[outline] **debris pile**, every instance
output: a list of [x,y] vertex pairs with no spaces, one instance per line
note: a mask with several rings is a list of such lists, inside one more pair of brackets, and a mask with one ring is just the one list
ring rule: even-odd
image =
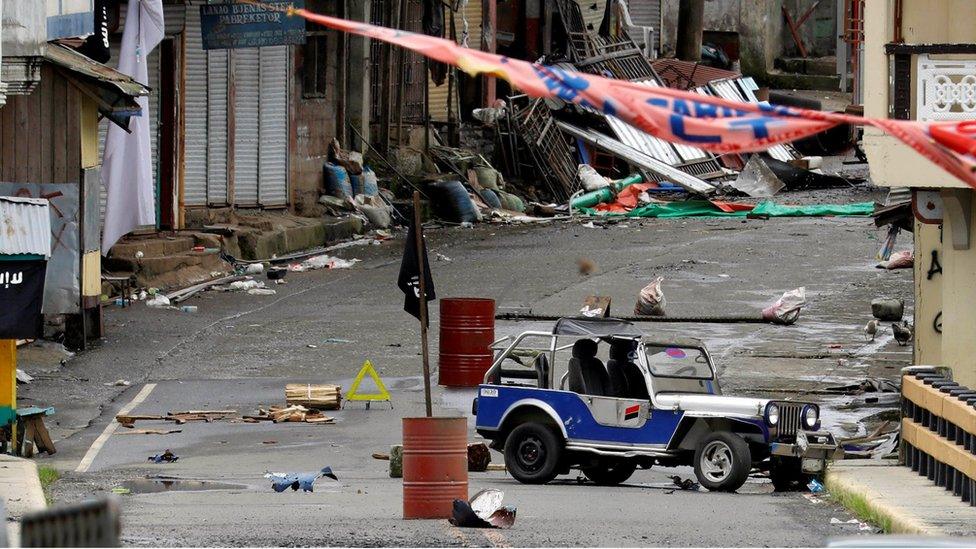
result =
[[301,405],[290,405],[285,407],[279,406],[272,406],[266,409],[260,408],[256,415],[246,415],[242,418],[244,422],[251,423],[255,423],[263,421],[270,421],[274,423],[293,422],[323,424],[334,424],[336,419],[326,416],[317,410],[313,410]]

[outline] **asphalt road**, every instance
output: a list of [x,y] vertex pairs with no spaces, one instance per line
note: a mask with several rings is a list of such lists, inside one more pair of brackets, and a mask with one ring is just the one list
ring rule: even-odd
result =
[[[773,494],[767,479],[752,478],[737,495],[674,490],[669,475],[693,476],[688,468],[639,471],[625,487],[607,488],[578,483],[574,474],[545,486],[523,486],[501,473],[471,474],[471,492],[486,486],[504,489],[507,503],[519,507],[515,528],[502,531],[456,529],[441,521],[401,521],[401,484],[385,475],[387,463],[369,458],[400,440],[400,418],[422,414],[418,323],[401,311],[402,296],[394,286],[402,242],[346,249],[341,256],[364,259],[352,269],[291,274],[274,297],[212,292],[193,299],[198,314],[151,309],[142,304],[107,311],[107,339],[101,346],[58,365],[57,349],[31,349],[22,354],[21,365],[39,379],[21,390],[21,404],[53,404],[59,409],[52,427],[60,452],[38,460],[65,473],[54,486],[54,498],[63,503],[129,485],[134,494],[122,496],[125,542],[134,545],[571,545],[620,546],[643,545],[821,545],[833,537],[862,533],[848,514],[827,499],[799,493]],[[866,219],[775,219],[763,221],[707,220],[647,220],[594,229],[563,221],[543,226],[487,226],[433,230],[428,235],[438,296],[493,296],[501,306],[529,307],[536,313],[573,315],[587,294],[612,295],[614,311],[629,315],[639,288],[661,274],[671,315],[753,313],[792,288],[805,285],[809,304],[794,327],[753,324],[648,324],[645,329],[704,338],[714,355],[726,394],[784,395],[872,376],[894,377],[911,353],[892,344],[890,331],[867,343],[860,329],[870,316],[870,300],[883,295],[911,299],[911,273],[874,269],[879,234]],[[166,435],[104,434],[111,418],[141,394],[133,413],[165,413],[170,410],[232,408],[247,413],[282,400],[287,382],[331,382],[347,386],[364,360],[370,358],[392,389],[395,409],[353,403],[335,413],[336,425],[216,423],[184,424],[180,433]],[[841,436],[865,431],[864,418],[882,409],[859,405],[858,397],[826,398],[825,424]],[[341,480],[319,479],[315,493],[273,493],[264,471],[311,471],[330,464]],[[441,415],[468,415],[471,393],[435,389],[435,407]],[[177,482],[162,492],[159,483],[126,483],[161,474],[204,484]],[[145,458],[168,447],[182,458],[176,464],[152,465]],[[533,323],[499,323],[498,335],[547,326]],[[583,277],[574,264],[585,257],[598,265],[596,273]],[[144,423],[139,428],[172,428],[169,424]],[[115,387],[111,382],[122,377],[131,387]],[[74,472],[87,454],[87,471]],[[431,341],[436,366],[437,333]],[[451,261],[434,260],[438,252]]]

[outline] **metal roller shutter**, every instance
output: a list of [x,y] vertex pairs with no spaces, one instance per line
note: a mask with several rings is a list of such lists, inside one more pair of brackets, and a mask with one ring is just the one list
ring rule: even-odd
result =
[[231,51],[232,59],[235,95],[234,110],[234,203],[238,206],[258,206],[259,132],[260,68],[260,57],[258,48],[244,48]]
[[208,106],[207,179],[207,202],[211,205],[222,206],[228,204],[228,75],[228,50],[212,50],[207,53]]
[[200,29],[200,12],[192,5],[186,15],[186,31],[184,35],[186,41],[185,96],[185,119],[184,123],[185,139],[185,154],[183,202],[187,206],[205,206],[208,202],[207,192],[208,188],[207,173],[209,163],[208,152],[208,66],[207,52],[202,49],[202,41]]
[[[483,18],[483,5],[482,0],[468,0],[461,12],[455,15],[456,36],[455,41],[460,44],[463,31],[463,21],[467,20],[468,30],[468,48],[482,51]],[[436,86],[428,74],[428,87],[429,113],[432,121],[448,122],[448,84],[446,80],[441,86]],[[452,107],[457,113],[458,108],[458,91],[455,83],[454,92],[454,97],[451,101]],[[445,9],[445,26],[449,35],[450,25],[449,21],[450,12]]]
[[630,0],[628,3],[628,8],[632,21],[636,25],[650,27],[654,29],[654,49],[660,53],[662,12],[661,0]]
[[285,206],[287,202],[288,110],[288,69],[289,50],[287,46],[260,47],[260,63],[259,162],[258,170],[259,190],[258,202],[265,207]]

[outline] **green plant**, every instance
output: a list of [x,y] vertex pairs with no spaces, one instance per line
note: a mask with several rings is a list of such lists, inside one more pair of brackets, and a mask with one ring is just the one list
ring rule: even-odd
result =
[[38,468],[38,473],[41,485],[44,492],[46,502],[49,506],[53,504],[53,497],[51,493],[51,487],[56,481],[60,479],[60,473],[52,467],[42,466]]
[[830,492],[832,499],[853,513],[858,519],[878,527],[886,534],[891,533],[892,526],[890,517],[878,512],[868,504],[867,500],[862,495],[841,490],[840,492],[835,490]]

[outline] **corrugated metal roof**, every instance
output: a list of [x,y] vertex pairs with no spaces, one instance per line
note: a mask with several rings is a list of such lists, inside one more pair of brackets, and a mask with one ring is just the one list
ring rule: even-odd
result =
[[661,58],[652,62],[652,66],[664,84],[668,87],[687,90],[703,86],[714,80],[740,77],[739,73],[711,67],[698,63],[670,58]]
[[49,44],[45,51],[45,58],[55,64],[98,82],[112,86],[121,94],[133,97],[149,95],[149,90],[143,85],[137,82],[127,75],[105,65],[98,63],[78,52],[58,44]]
[[0,255],[36,254],[48,257],[51,251],[51,235],[49,211],[49,203],[47,199],[40,199],[0,196]]

